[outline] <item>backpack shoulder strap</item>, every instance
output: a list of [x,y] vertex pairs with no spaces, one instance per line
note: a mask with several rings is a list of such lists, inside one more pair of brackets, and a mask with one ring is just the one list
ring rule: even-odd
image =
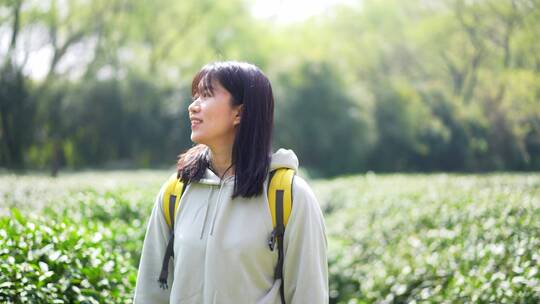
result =
[[184,188],[184,183],[182,183],[180,179],[177,178],[177,173],[172,174],[167,183],[164,194],[162,199],[162,203],[165,219],[170,229],[173,230],[174,228],[174,221],[175,217]]
[[268,191],[268,201],[272,217],[273,229],[269,242],[270,249],[273,250],[275,245],[275,241],[277,241],[278,247],[278,261],[275,269],[274,278],[276,280],[281,278],[280,295],[282,303],[285,304],[284,289],[283,267],[284,257],[284,249],[283,245],[285,229],[289,219],[292,208],[293,198],[292,188],[295,171],[292,169],[280,168],[271,173]]
[[295,172],[293,169],[280,168],[274,171],[271,174],[268,190],[268,202],[272,217],[272,222],[274,229],[277,224],[278,216],[283,218],[283,225],[286,227],[292,208],[292,185]]
[[167,289],[168,287],[167,281],[168,273],[169,258],[174,257],[174,252],[173,248],[174,242],[174,224],[176,215],[182,195],[186,187],[182,181],[178,178],[176,173],[173,173],[167,182],[164,194],[163,193],[162,203],[165,219],[169,227],[170,235],[164,256],[161,270],[158,282],[162,289]]

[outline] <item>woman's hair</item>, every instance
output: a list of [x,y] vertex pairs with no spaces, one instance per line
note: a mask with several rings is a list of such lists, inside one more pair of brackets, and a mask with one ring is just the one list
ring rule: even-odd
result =
[[[263,190],[263,184],[270,166],[271,142],[273,123],[274,100],[270,82],[260,69],[249,63],[231,61],[211,63],[203,67],[194,77],[192,83],[192,97],[206,93],[213,95],[212,81],[218,81],[231,95],[232,105],[243,105],[241,116],[232,150],[232,164],[235,168],[235,180],[233,196],[251,197],[261,194]],[[203,144],[198,144],[179,156],[177,164],[178,176],[184,182],[198,181],[204,176],[205,170],[209,165],[209,148]]]

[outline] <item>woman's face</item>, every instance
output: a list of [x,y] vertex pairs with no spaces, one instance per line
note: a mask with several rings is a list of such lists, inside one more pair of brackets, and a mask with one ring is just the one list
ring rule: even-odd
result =
[[[191,125],[191,140],[196,143],[206,145],[212,148],[231,146],[234,142],[236,131],[236,127],[240,122],[240,116],[241,106],[233,106],[232,101],[232,95],[216,80],[212,81],[213,95],[209,92],[204,93],[203,89],[198,90],[200,93],[194,96],[194,101],[190,104],[188,108]],[[198,87],[202,88],[202,82]]]

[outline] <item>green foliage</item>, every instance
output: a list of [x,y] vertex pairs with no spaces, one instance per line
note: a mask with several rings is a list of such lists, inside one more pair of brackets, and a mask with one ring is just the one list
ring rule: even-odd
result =
[[316,188],[327,215],[327,229],[330,239],[330,269],[331,299],[333,303],[371,303],[375,302],[396,303],[426,302],[443,303],[537,303],[540,299],[540,256],[537,249],[540,244],[540,228],[537,219],[540,214],[540,179],[538,175],[513,175],[509,174],[478,176],[464,175],[393,175],[383,176],[368,174],[364,176],[356,176],[319,182]]
[[[318,16],[292,24],[279,24],[254,18],[250,13],[251,2],[241,0],[207,1],[145,1],[99,0],[83,1],[4,1],[0,24],[9,38],[2,48],[2,77],[0,81],[0,167],[52,169],[53,173],[61,167],[144,167],[172,164],[179,153],[191,145],[186,111],[189,100],[191,78],[203,64],[217,60],[244,60],[257,64],[269,75],[276,93],[276,144],[297,149],[308,170],[319,177],[371,170],[442,171],[538,170],[540,166],[539,55],[540,4],[536,1],[462,0],[407,1],[383,0],[337,5]],[[51,53],[51,57],[39,55],[44,75],[40,79],[31,74],[37,54]],[[37,43],[26,43],[38,35],[43,38]],[[335,153],[336,145],[340,147],[340,157]]]
[[[5,191],[18,191],[35,204],[23,203],[18,204],[21,209],[11,208],[8,216],[0,217],[0,278],[0,301],[7,303],[29,302],[38,303],[130,303],[135,283],[141,248],[145,232],[145,223],[151,210],[155,188],[160,186],[154,182],[157,175],[147,173],[142,175],[116,173],[110,177],[100,174],[100,182],[80,175],[76,177],[63,177],[61,183],[45,177],[26,177],[18,178],[18,186]],[[6,204],[18,199],[5,195],[0,208],[7,208]],[[45,206],[36,206],[35,202],[52,198]],[[104,184],[107,180],[113,182],[112,191],[108,191]],[[2,177],[3,183],[10,185],[12,178]],[[64,190],[59,194],[53,189],[59,185]],[[155,185],[141,191],[140,185],[150,185]],[[39,190],[47,185],[50,192]],[[36,194],[40,200],[33,199]],[[163,171],[161,176],[167,175]]]
[[33,120],[35,109],[34,103],[28,91],[26,79],[20,70],[15,66],[9,62],[3,62],[3,59],[0,63],[0,166],[5,166],[14,169],[19,169],[23,168],[25,163],[23,151],[29,147],[32,141],[32,131],[34,124]]
[[135,268],[129,259],[107,241],[107,235],[111,235],[111,229],[97,223],[91,227],[75,222],[68,216],[62,217],[60,222],[51,217],[28,218],[16,209],[11,209],[12,217],[4,217],[0,219],[0,241],[3,245],[0,251],[0,282],[0,301],[7,303],[30,302],[35,303],[124,303],[129,303],[130,299],[129,293],[135,281]]
[[297,72],[289,72],[280,79],[279,83],[282,89],[278,98],[279,102],[276,106],[276,128],[277,146],[289,147],[297,153],[303,164],[314,171],[312,175],[319,176],[336,175],[340,173],[356,172],[365,165],[364,160],[369,151],[370,132],[369,122],[365,120],[359,114],[362,110],[352,99],[336,72],[327,64],[310,63],[306,62],[299,67]]
[[[540,176],[536,174],[456,175],[379,175],[370,174],[311,182],[323,209],[328,237],[331,303],[393,303],[428,302],[537,303],[540,299],[540,240],[538,218],[540,214]],[[54,179],[42,176],[0,176],[0,186],[0,265],[0,301],[10,303],[26,302],[45,303],[130,303],[146,226],[158,187],[168,176],[167,171],[145,172],[79,173]],[[20,208],[10,208],[8,215],[4,209],[15,204]]]
[[[404,170],[411,169],[410,164],[415,163],[414,158],[424,158],[430,155],[429,146],[424,142],[423,137],[429,135],[438,137],[442,136],[437,133],[436,125],[437,121],[432,115],[429,108],[422,102],[420,97],[416,91],[404,83],[397,83],[382,86],[378,84],[375,89],[375,97],[377,101],[374,113],[377,124],[377,142],[375,150],[372,155],[372,167],[378,170]],[[395,151],[401,151],[397,155]]]
[[[482,170],[535,169],[538,156],[538,82],[531,81],[538,76],[538,57],[522,50],[536,49],[537,45],[530,35],[538,32],[538,26],[532,26],[540,10],[538,2],[516,1],[433,1],[429,3],[418,1],[406,2],[385,0],[381,1],[365,1],[359,9],[341,8],[328,24],[334,29],[332,40],[322,42],[331,45],[329,55],[343,49],[344,58],[334,59],[336,63],[347,62],[342,71],[353,71],[353,79],[365,85],[374,98],[378,140],[369,163],[374,165],[365,169],[390,170]],[[516,85],[516,81],[528,88],[525,92]]]
[[[74,168],[79,168],[91,164],[95,166],[132,167],[146,167],[164,164],[174,164],[174,159],[180,149],[190,146],[187,117],[180,123],[180,117],[188,116],[183,102],[171,100],[176,97],[177,92],[168,87],[160,86],[146,78],[133,74],[125,81],[110,80],[104,81],[90,80],[77,86],[71,86],[68,91],[63,87],[52,87],[49,91],[50,99],[46,106],[48,110],[41,111],[38,117],[45,127],[41,138],[29,152],[32,161],[41,168],[48,164],[45,160],[53,156],[54,140],[60,142],[64,165]],[[50,116],[54,111],[58,114]]]

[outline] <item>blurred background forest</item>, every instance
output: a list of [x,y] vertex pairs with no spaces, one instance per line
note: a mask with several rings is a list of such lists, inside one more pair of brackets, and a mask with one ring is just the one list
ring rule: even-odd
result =
[[45,170],[93,168],[141,168],[171,166],[180,152],[191,146],[187,107],[190,100],[190,78],[206,63],[217,60],[240,60],[255,63],[268,75],[273,85],[276,101],[274,148],[293,148],[312,176],[325,177],[368,171],[532,171],[540,168],[540,0],[391,0],[338,2],[307,18],[285,22],[273,15],[257,16],[254,2],[238,0],[213,1],[57,0],[0,0],[0,167],[18,170]]

